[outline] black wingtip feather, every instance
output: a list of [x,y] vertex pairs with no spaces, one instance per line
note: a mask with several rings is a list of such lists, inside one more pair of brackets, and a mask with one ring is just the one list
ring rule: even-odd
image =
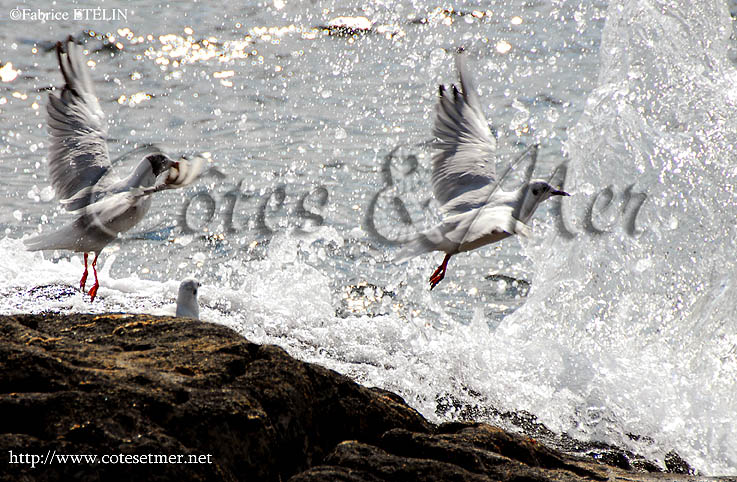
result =
[[58,62],[61,67],[62,64],[61,57],[63,53],[63,46],[61,41],[58,41],[55,48]]
[[66,85],[69,86],[70,82],[69,74],[66,69],[63,57],[64,55],[64,48],[62,42],[57,42],[56,47],[56,51],[58,63],[63,77]]
[[444,97],[445,91],[445,86],[442,84],[440,84],[439,87],[439,95],[441,98]]
[[76,43],[71,35],[67,37],[66,44],[66,49],[62,42],[57,42],[56,47],[57,58],[59,65],[65,84],[62,90],[62,96],[65,90],[71,91],[75,95],[80,95],[74,87],[73,77],[78,75],[74,67],[74,63],[69,54],[69,43]]
[[79,68],[75,64],[79,59],[75,57],[72,57],[72,49],[69,47],[72,45],[76,46],[77,45],[73,38],[70,35],[67,40],[66,46],[67,56],[67,64],[70,71],[73,77],[78,78],[82,72],[78,72]]

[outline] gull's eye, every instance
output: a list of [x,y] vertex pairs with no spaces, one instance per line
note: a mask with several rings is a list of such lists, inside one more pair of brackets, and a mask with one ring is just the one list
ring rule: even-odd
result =
[[540,194],[540,190],[537,188],[533,188],[532,191],[533,196],[538,196]]

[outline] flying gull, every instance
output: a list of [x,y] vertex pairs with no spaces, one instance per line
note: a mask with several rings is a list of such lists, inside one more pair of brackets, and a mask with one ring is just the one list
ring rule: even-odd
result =
[[88,272],[88,253],[94,252],[93,269],[96,282],[89,292],[91,302],[95,298],[99,285],[96,268],[97,259],[102,249],[145,217],[151,205],[151,193],[190,185],[198,176],[206,162],[200,155],[190,159],[173,160],[158,149],[150,149],[127,177],[119,178],[112,167],[108,153],[106,120],[96,96],[79,47],[70,36],[66,42],[66,52],[61,42],[56,45],[58,61],[65,84],[59,97],[50,93],[47,107],[49,132],[51,136],[49,155],[50,180],[60,202],[66,209],[77,216],[73,221],[54,232],[33,237],[24,241],[28,250],[68,250],[84,253],[85,268],[79,287],[84,293]]
[[[504,176],[498,177],[494,162],[496,141],[482,112],[481,105],[465,65],[464,56],[459,53],[455,58],[460,80],[460,88],[451,84],[452,95],[440,84],[433,131],[436,140],[433,145],[436,150],[433,156],[432,185],[435,198],[441,203],[442,223],[429,230],[412,237],[400,252],[395,261],[399,262],[427,252],[442,251],[446,253],[442,262],[429,278],[431,290],[445,277],[449,260],[453,255],[496,242],[513,235],[529,236],[530,229],[527,224],[540,203],[552,196],[569,196],[566,192],[556,189],[545,181],[533,180],[510,192],[500,189],[500,183]],[[517,160],[521,159],[531,151],[536,155],[537,146],[531,146]],[[515,168],[516,160],[509,168]]]

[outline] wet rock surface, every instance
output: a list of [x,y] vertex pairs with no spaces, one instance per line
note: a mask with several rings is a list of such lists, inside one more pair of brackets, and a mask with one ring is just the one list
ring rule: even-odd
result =
[[[0,480],[261,480],[265,481],[524,480],[688,480],[690,476],[639,473],[604,464],[594,458],[565,455],[531,439],[484,424],[431,424],[396,395],[383,390],[366,388],[331,370],[294,359],[279,347],[253,344],[226,327],[191,320],[126,314],[74,315],[49,314],[0,316]],[[69,455],[93,455],[98,459],[62,460]]]

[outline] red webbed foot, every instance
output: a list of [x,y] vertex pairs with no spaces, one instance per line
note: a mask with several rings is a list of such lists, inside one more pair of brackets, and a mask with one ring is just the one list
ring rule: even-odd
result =
[[84,272],[80,281],[80,290],[84,293],[86,282],[88,275],[87,260],[88,262],[88,254],[84,252],[84,259],[85,267]]
[[434,289],[444,278],[447,271],[447,265],[449,260],[451,256],[450,254],[446,254],[445,258],[441,264],[433,273],[430,278],[430,290]]

